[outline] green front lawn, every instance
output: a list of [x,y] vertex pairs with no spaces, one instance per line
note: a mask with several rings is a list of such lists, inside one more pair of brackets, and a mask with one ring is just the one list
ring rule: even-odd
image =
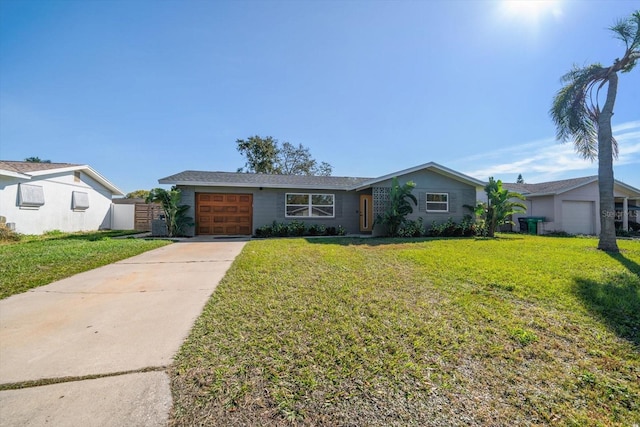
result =
[[597,250],[594,239],[504,235],[496,239],[391,240],[327,239],[290,239],[249,242],[217,289],[176,358],[172,371],[173,425],[346,425],[407,426],[615,425],[626,426],[640,423],[640,241],[618,241],[623,253],[612,256]]
[[84,233],[68,233],[54,232],[39,236],[23,236],[19,242],[4,242],[0,244],[0,299],[85,271],[118,261],[170,243],[169,241],[135,239],[131,238],[117,239],[112,238],[127,233],[116,231],[101,231]]

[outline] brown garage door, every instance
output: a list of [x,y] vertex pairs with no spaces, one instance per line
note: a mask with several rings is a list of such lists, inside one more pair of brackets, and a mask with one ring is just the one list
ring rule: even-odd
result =
[[252,194],[227,194],[197,193],[196,202],[196,213],[197,235],[252,235]]

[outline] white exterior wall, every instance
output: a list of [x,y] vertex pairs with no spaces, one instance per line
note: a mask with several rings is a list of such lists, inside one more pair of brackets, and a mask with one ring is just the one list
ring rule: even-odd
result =
[[[40,234],[52,230],[58,230],[67,232],[96,230],[110,227],[111,192],[100,184],[84,173],[80,171],[80,180],[76,181],[73,171],[25,179],[5,177],[0,177],[0,216],[6,217],[7,223],[15,223],[15,231],[24,234]],[[18,183],[43,186],[45,204],[37,208],[27,208],[18,206]],[[81,191],[89,194],[89,208],[82,211],[72,211],[72,191]]]
[[597,215],[599,208],[599,190],[597,181],[588,184],[561,194],[556,196],[556,200],[555,209],[557,213],[557,217],[560,222],[560,228],[558,229],[564,230],[562,222],[562,207],[564,201],[576,201],[595,202],[595,209],[593,209],[591,214],[594,227],[593,227],[595,235],[599,235],[601,229],[599,217]]
[[523,203],[527,207],[527,211],[522,214],[513,214],[513,221],[515,224],[513,227],[514,230],[519,230],[519,218],[532,216],[545,217],[545,221],[541,225],[538,222],[538,234],[543,234],[547,232],[555,231],[559,230],[559,225],[557,221],[558,216],[555,212],[554,203],[554,196],[545,196],[541,197],[528,198],[524,201],[517,199],[511,199],[511,201]]
[[114,230],[131,230],[135,229],[135,204],[111,204],[111,228]]
[[[560,194],[545,196],[539,196],[528,198],[525,203],[528,208],[526,214],[514,216],[514,222],[518,223],[518,217],[525,216],[544,216],[546,220],[543,224],[542,233],[557,231],[566,231],[563,222],[563,202],[592,202],[593,208],[590,213],[593,226],[594,234],[599,235],[601,230],[599,211],[599,188],[597,182],[593,182],[577,188]],[[624,188],[617,185],[614,188],[614,196],[617,198],[629,198],[633,200],[637,197],[636,193],[624,190]]]

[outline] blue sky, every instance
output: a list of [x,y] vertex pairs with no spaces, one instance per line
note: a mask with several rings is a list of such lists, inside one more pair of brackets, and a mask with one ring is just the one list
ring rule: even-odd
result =
[[[609,63],[623,54],[623,46],[606,28],[639,8],[637,0],[508,2],[502,1],[291,1],[1,0],[0,5],[0,159],[17,161],[32,156],[55,161],[90,165],[125,192],[158,187],[157,179],[185,170],[236,171],[245,161],[236,150],[235,139],[258,135],[307,146],[315,158],[334,166],[334,175],[374,177],[433,161],[483,180],[490,176],[513,182],[520,172],[528,183],[597,174],[597,165],[580,160],[569,144],[558,144],[548,111],[563,74],[574,64]],[[616,178],[640,189],[640,66],[631,73],[621,75],[613,125],[620,144],[620,160],[614,164]]]

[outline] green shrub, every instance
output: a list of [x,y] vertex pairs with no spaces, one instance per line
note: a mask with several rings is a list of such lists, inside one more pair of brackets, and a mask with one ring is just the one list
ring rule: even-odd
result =
[[315,224],[313,224],[309,226],[308,231],[309,235],[314,236],[321,236],[326,235],[327,231],[327,227],[323,225]]
[[299,237],[304,235],[307,229],[305,224],[299,221],[294,220],[294,221],[288,224],[287,227],[287,232],[288,236],[295,237]]
[[399,228],[397,233],[399,237],[422,237],[425,233],[425,228],[423,223],[423,219],[424,218],[420,217],[416,220],[405,220],[403,224]]
[[468,237],[478,235],[484,235],[484,227],[475,223],[472,217],[467,214],[459,224],[455,222],[452,218],[448,218],[446,222],[442,223],[433,222],[427,234],[428,236],[435,237]]
[[343,236],[347,233],[343,226],[333,227],[327,227],[321,224],[312,224],[307,227],[306,224],[300,221],[295,220],[290,223],[279,223],[275,220],[271,225],[266,225],[256,228],[254,235],[257,238],[286,237],[317,236]]
[[6,225],[7,224],[0,223],[0,242],[6,242],[19,241],[20,239],[20,234],[17,233],[13,230],[9,229]]

